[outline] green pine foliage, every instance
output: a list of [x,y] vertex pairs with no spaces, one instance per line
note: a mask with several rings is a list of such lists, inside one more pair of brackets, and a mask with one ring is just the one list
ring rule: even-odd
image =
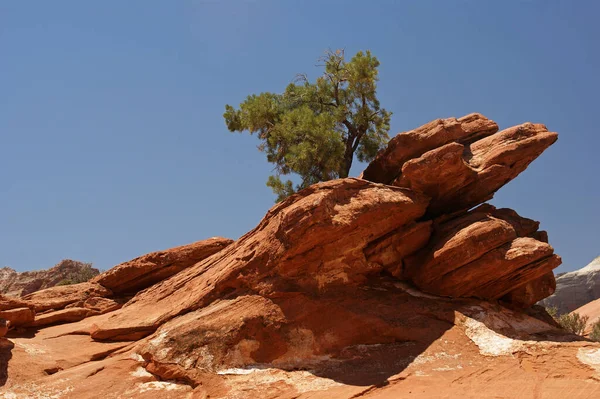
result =
[[600,319],[599,319],[592,325],[592,329],[589,335],[589,338],[594,341],[600,342]]
[[[275,174],[269,177],[267,184],[277,195],[278,202],[297,191],[315,183],[348,176],[355,155],[361,161],[370,161],[387,142],[391,113],[381,107],[376,95],[379,61],[369,51],[357,53],[350,61],[346,61],[344,50],[327,51],[321,62],[325,72],[312,83],[305,75],[299,75],[294,83],[289,84],[282,94],[265,92],[248,96],[237,109],[227,104],[224,116],[228,129],[232,132],[247,132],[257,135],[260,141],[259,150],[266,153],[268,161],[275,165]],[[295,186],[291,180],[281,180],[282,175],[298,175],[301,182]]]
[[58,286],[69,285],[81,283],[86,282],[90,280],[98,274],[97,270],[92,268],[92,263],[84,263],[80,265],[79,269],[69,273],[65,278],[56,284]]
[[589,316],[582,316],[577,313],[573,312],[571,313],[567,313],[559,316],[557,321],[561,326],[564,329],[574,334],[579,335],[583,335]]

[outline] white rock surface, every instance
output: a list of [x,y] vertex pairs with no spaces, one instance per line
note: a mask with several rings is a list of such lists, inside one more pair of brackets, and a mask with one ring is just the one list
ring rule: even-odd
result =
[[583,268],[578,270],[560,275],[557,279],[557,287],[555,293],[551,296],[541,301],[540,304],[547,307],[557,307],[559,314],[568,313],[596,299],[600,298],[600,257],[597,257],[589,264]]

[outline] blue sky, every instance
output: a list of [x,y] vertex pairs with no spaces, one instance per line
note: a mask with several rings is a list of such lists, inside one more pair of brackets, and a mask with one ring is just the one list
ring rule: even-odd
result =
[[[222,118],[225,103],[237,105],[249,94],[264,91],[282,91],[298,72],[317,76],[316,59],[328,48],[345,48],[350,55],[361,49],[370,49],[381,60],[379,94],[382,105],[393,112],[392,133],[412,129],[433,119],[479,112],[497,121],[504,128],[527,121],[541,122],[560,134],[559,141],[518,178],[498,192],[493,204],[513,208],[522,215],[539,220],[564,263],[556,272],[578,269],[600,254],[600,171],[598,118],[600,85],[599,23],[600,3],[593,1],[262,1],[112,1],[0,2],[0,265],[23,271],[50,267],[65,257],[85,261],[104,269],[145,253],[219,235],[236,238],[255,226],[275,200],[265,182],[272,169],[251,136],[228,133]],[[354,164],[353,173],[358,174],[364,165]]]

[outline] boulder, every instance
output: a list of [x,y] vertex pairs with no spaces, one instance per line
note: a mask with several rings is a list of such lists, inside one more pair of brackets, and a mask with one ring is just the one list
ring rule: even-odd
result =
[[433,235],[427,246],[406,259],[406,276],[422,290],[433,294],[454,297],[476,297],[486,299],[499,299],[503,297],[510,302],[513,297],[523,306],[530,306],[545,295],[549,290],[529,288],[528,295],[533,297],[526,300],[523,293],[519,291],[511,294],[513,290],[520,290],[529,283],[537,286],[534,281],[543,277],[552,280],[551,270],[560,265],[560,257],[553,254],[553,248],[548,244],[531,237],[536,234],[539,223],[519,216],[514,211],[507,209],[497,209],[490,205],[486,204],[448,220],[441,220],[434,224]]
[[26,308],[17,308],[6,310],[0,311],[0,318],[4,319],[9,320],[12,326],[17,327],[23,326],[33,322],[35,315],[35,311],[29,308],[25,307]]
[[385,149],[381,151],[362,173],[361,178],[374,182],[390,184],[400,175],[403,163],[412,159],[419,157],[426,152],[453,142],[463,143],[467,144],[476,140],[490,135],[498,131],[498,124],[480,114],[475,113],[456,119],[457,118],[438,119],[430,122],[416,129],[399,134],[392,138]]
[[491,135],[476,141],[469,145],[453,142],[425,153],[419,157],[406,161],[401,168],[401,173],[392,184],[424,193],[432,198],[428,213],[435,216],[463,209],[467,209],[491,199],[496,191],[526,169],[528,165],[546,149],[557,140],[557,134],[548,131],[544,125],[538,124],[526,123]]
[[220,251],[231,244],[234,240],[218,237],[214,237],[209,239],[182,246],[147,254],[116,266],[94,278],[90,281],[108,288],[116,294],[135,293],[169,277]]

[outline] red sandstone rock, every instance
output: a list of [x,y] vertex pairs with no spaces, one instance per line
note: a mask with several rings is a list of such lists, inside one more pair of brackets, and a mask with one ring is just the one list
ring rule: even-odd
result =
[[266,295],[279,291],[298,290],[317,293],[343,286],[357,286],[366,280],[367,275],[381,271],[384,266],[367,260],[363,251],[370,244],[393,232],[402,233],[402,225],[412,230],[415,220],[422,216],[428,204],[427,198],[410,190],[374,184],[363,180],[349,178],[322,183],[309,187],[272,208],[256,228],[219,253],[140,293],[121,309],[102,317],[91,335],[98,339],[126,339],[132,335],[149,334],[166,321],[180,314],[206,306],[216,299],[251,291]]
[[29,301],[33,306],[37,312],[41,312],[51,309],[59,310],[64,308],[69,304],[85,300],[91,297],[107,297],[113,295],[110,290],[96,283],[89,282],[85,283],[53,287],[26,295],[23,299]]
[[17,308],[13,309],[0,311],[0,318],[6,319],[10,321],[12,326],[19,327],[33,322],[35,316],[35,312],[29,308]]
[[18,308],[32,307],[34,306],[30,303],[26,301],[19,299],[7,296],[0,295],[0,311]]
[[458,119],[437,120],[412,131],[398,134],[365,170],[361,177],[370,181],[386,183],[408,188],[425,194],[431,198],[427,215],[433,217],[469,208],[491,199],[496,191],[519,174],[547,148],[557,140],[557,134],[548,131],[544,125],[527,123],[509,128],[497,133],[497,125],[477,113]]
[[[81,287],[64,292],[70,299],[59,312],[41,305],[35,335],[16,338],[13,350],[0,346],[0,359],[13,357],[8,369],[9,383],[1,392],[11,397],[46,396],[65,393],[65,397],[198,398],[347,398],[436,397],[481,397],[482,393],[505,397],[550,396],[597,396],[600,345],[580,340],[543,321],[545,313],[528,309],[536,318],[500,306],[526,307],[553,287],[552,269],[560,262],[537,223],[511,210],[482,205],[468,213],[459,209],[490,194],[489,189],[507,176],[506,169],[521,170],[553,135],[534,125],[494,134],[496,124],[476,114],[457,120],[436,121],[394,141],[388,150],[369,171],[375,175],[403,174],[385,181],[410,181],[411,190],[347,178],[311,186],[272,208],[256,228],[219,252],[138,293],[120,309],[101,315],[91,315],[115,307],[110,295],[81,295]],[[140,289],[127,275],[143,264],[142,257],[115,268],[113,277],[120,275],[128,284],[107,284],[123,293]],[[468,188],[458,202],[453,200],[454,185]],[[55,303],[56,290],[33,299]],[[433,220],[438,204],[448,200],[449,208]],[[462,180],[452,173],[462,168],[475,173]],[[403,280],[409,279],[428,292],[452,297],[440,297],[417,290]],[[413,137],[416,149],[398,146]],[[187,262],[179,248],[174,255],[178,262]],[[496,304],[463,296],[500,300]],[[139,341],[130,345],[109,340]],[[159,270],[169,267],[151,260]],[[46,324],[72,322],[50,328]]]
[[92,310],[84,308],[70,308],[51,312],[39,315],[36,315],[35,320],[28,326],[35,327],[40,327],[54,324],[67,323],[79,321],[95,313]]
[[488,136],[498,131],[498,127],[496,123],[479,114],[474,113],[460,118],[437,119],[413,130],[396,135],[368,166],[362,174],[361,178],[375,182],[389,184],[401,173],[402,165],[411,159],[416,158],[429,151],[453,142],[466,143]]
[[98,314],[107,313],[119,309],[123,305],[111,299],[99,297],[90,297],[82,304],[84,308],[89,309]]
[[135,293],[169,277],[222,250],[233,242],[233,240],[219,237],[214,237],[209,239],[190,244],[148,254],[123,263],[114,267],[91,280],[111,290],[116,294],[127,293]]
[[451,143],[423,154],[421,157],[409,160],[402,166],[401,175],[392,184],[424,193],[432,198],[429,211],[432,216],[472,207],[492,198],[496,191],[523,171],[536,158],[557,139],[557,134],[548,132],[544,125],[528,123],[510,128],[484,138],[466,146],[458,143]]
[[[455,218],[437,223],[428,246],[406,260],[406,276],[425,292],[454,297],[467,297],[472,296],[488,299],[498,299],[523,286],[540,278],[554,279],[550,272],[560,264],[560,257],[553,254],[553,247],[529,236],[536,234],[539,223],[519,216],[512,210],[496,208],[486,204]],[[512,297],[523,305],[528,304],[534,298],[538,298],[543,289],[529,286],[530,300],[524,300],[518,291],[506,297],[509,302]]]
[[528,308],[535,304],[542,299],[547,297],[553,294],[556,288],[556,281],[553,272],[550,271],[542,276],[516,288],[501,298],[504,301],[517,307],[524,308]]

